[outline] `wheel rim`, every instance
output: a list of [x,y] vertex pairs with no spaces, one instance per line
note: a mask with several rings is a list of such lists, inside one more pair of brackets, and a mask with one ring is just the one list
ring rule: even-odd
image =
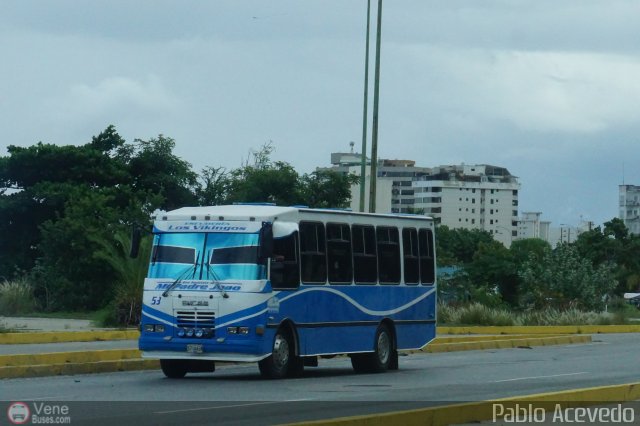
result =
[[378,335],[377,346],[377,351],[378,359],[381,364],[385,364],[388,362],[390,354],[390,340],[388,335],[384,330]]
[[282,368],[288,363],[289,355],[289,346],[287,341],[282,335],[278,334],[275,339],[273,351],[272,355],[274,363],[278,368]]

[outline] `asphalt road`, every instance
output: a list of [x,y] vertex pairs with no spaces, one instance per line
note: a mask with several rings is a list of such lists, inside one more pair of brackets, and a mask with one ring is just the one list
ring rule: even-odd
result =
[[322,360],[319,368],[307,368],[303,378],[277,381],[262,380],[255,364],[225,366],[210,374],[192,374],[181,380],[166,379],[159,371],[128,372],[77,376],[0,380],[0,401],[58,401],[69,406],[73,424],[176,424],[213,422],[217,424],[244,425],[278,424],[297,421],[400,410],[458,402],[475,401],[605,385],[640,382],[640,370],[636,368],[640,345],[640,334],[615,335],[596,335],[592,344],[412,355],[400,358],[400,371],[369,375],[354,374],[346,357]]

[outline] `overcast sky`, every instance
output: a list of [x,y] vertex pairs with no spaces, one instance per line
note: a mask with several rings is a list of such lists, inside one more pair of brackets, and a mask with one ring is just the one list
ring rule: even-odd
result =
[[[348,151],[350,140],[361,146],[366,0],[72,1],[0,1],[0,153],[5,156],[7,145],[29,146],[40,141],[57,144],[84,144],[112,123],[127,141],[164,134],[177,140],[176,153],[199,170],[206,166],[237,168],[250,151],[271,140],[275,148],[274,159],[288,161],[301,173],[329,164],[331,152]],[[469,1],[384,0],[383,10],[379,142],[379,158],[413,159],[421,166],[465,163],[504,166],[521,179],[520,211],[540,211],[555,224],[578,224],[581,218],[600,224],[616,216],[618,187],[625,175],[625,183],[640,185],[640,4],[637,0]],[[375,22],[372,15],[372,63]]]

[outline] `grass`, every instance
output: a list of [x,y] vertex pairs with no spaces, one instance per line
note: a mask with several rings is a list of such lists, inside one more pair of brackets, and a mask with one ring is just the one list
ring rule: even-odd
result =
[[614,312],[586,312],[575,309],[560,310],[551,308],[540,311],[514,312],[503,308],[492,308],[476,303],[462,306],[452,306],[444,304],[438,304],[438,323],[449,325],[513,326],[573,325],[601,325],[624,324],[630,323],[629,319],[638,316],[638,309],[625,307]]
[[77,312],[70,312],[66,311],[64,312],[32,312],[20,315],[20,316],[30,318],[39,318],[62,319],[76,319],[96,321],[98,319],[100,311],[86,312],[81,311]]
[[11,281],[5,280],[0,284],[0,311],[5,315],[19,315],[24,313],[33,311],[36,307],[35,298],[33,294],[33,289],[31,284],[27,279],[23,277]]

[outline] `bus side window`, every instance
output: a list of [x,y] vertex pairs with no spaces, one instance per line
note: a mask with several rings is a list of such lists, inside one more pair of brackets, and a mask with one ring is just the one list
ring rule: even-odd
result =
[[399,238],[398,229],[394,227],[378,227],[376,231],[378,253],[379,275],[380,283],[393,284],[399,284],[401,275]]
[[377,284],[377,254],[376,247],[375,228],[371,226],[354,225],[352,228],[353,254],[354,280],[356,284]]
[[348,224],[342,224],[330,223],[326,225],[327,235],[328,276],[330,284],[351,284],[353,278],[351,232]]
[[433,239],[433,231],[426,229],[419,229],[419,245],[420,267],[420,276],[422,284],[432,284],[435,280],[434,246]]
[[298,233],[295,232],[290,235],[282,238],[274,238],[274,242],[273,251],[274,255],[271,264],[271,280],[272,288],[277,289],[294,289],[299,287],[300,280],[299,267],[297,252],[297,239]]
[[418,284],[419,280],[419,265],[418,242],[418,237],[417,230],[413,228],[404,228],[402,231],[404,266],[404,282],[407,284]]
[[300,246],[301,268],[301,276],[302,282],[309,283],[326,283],[327,274],[326,257],[325,228],[323,224],[319,222],[300,222],[299,228],[300,230]]

